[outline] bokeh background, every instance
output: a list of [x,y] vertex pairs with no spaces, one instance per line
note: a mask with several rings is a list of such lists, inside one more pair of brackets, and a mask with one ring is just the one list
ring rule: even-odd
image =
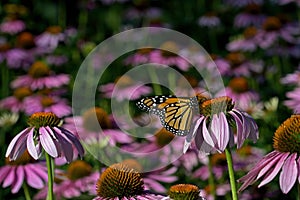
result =
[[[189,82],[195,90],[202,92],[206,89],[202,77],[195,74],[191,66],[183,61],[179,56],[168,52],[151,49],[138,50],[127,54],[113,62],[108,70],[99,82],[99,90],[95,93],[97,121],[106,132],[100,138],[98,126],[91,126],[89,110],[83,111],[81,116],[72,115],[72,89],[79,67],[89,53],[102,41],[122,31],[140,27],[164,27],[178,31],[196,40],[210,55],[211,59],[193,53],[193,47],[189,47],[190,57],[205,71],[212,65],[212,61],[216,64],[222,76],[228,95],[233,98],[239,108],[249,113],[258,124],[260,137],[257,143],[248,142],[240,149],[233,148],[234,167],[237,179],[246,174],[262,156],[273,150],[272,143],[273,134],[279,125],[292,114],[299,113],[300,107],[300,75],[299,68],[300,46],[300,28],[299,24],[300,4],[299,0],[214,0],[210,1],[198,0],[183,1],[177,0],[166,1],[150,0],[112,0],[16,1],[0,1],[0,66],[1,74],[0,113],[0,167],[10,165],[5,156],[6,149],[12,138],[27,126],[26,122],[28,117],[35,112],[51,111],[65,120],[64,127],[77,132],[73,121],[80,122],[81,139],[92,148],[99,149],[99,155],[103,159],[109,159],[109,152],[105,152],[105,145],[116,145],[121,148],[133,151],[144,149],[150,151],[164,147],[172,140],[177,140],[172,134],[162,130],[159,120],[156,124],[157,132],[147,133],[150,137],[140,138],[126,135],[116,125],[110,114],[111,93],[115,88],[120,91],[118,101],[126,100],[130,102],[132,116],[136,122],[142,125],[148,121],[147,116],[135,106],[136,101],[144,96],[150,96],[158,93],[167,95],[171,92],[156,85],[146,85],[138,90],[134,98],[125,95],[132,93],[133,80],[129,77],[121,79],[121,85],[117,89],[115,84],[123,74],[137,65],[151,62],[164,63],[179,71]],[[191,183],[200,187],[202,195],[211,200],[214,192],[218,199],[231,199],[225,154],[215,154],[211,156],[212,167],[208,167],[208,157],[200,156],[191,148],[187,153],[174,162],[157,171],[144,174],[145,181],[148,188],[156,192],[165,194],[169,187],[176,183]],[[56,194],[63,199],[92,199],[95,195],[94,187],[97,177],[106,166],[87,153],[82,160],[84,171],[80,177],[73,177],[70,163],[58,162],[59,175]],[[278,178],[260,189],[255,184],[239,194],[241,199],[293,199],[298,191],[294,189],[287,195],[280,193]],[[64,194],[64,181],[74,182],[94,173],[98,172],[90,182],[88,188],[75,187],[75,191]],[[10,187],[4,187],[3,182],[0,191],[0,199],[25,199],[22,188],[13,195]],[[183,140],[181,137],[161,155],[161,162],[168,162],[167,158],[175,152],[182,151]],[[176,52],[184,51],[171,42],[164,45]],[[29,188],[31,197],[41,193],[42,189]],[[211,190],[209,171],[213,172],[215,191]],[[101,62],[108,58],[99,56],[94,65],[101,68]],[[167,77],[175,84],[181,81]],[[183,88],[177,88],[186,94]]]

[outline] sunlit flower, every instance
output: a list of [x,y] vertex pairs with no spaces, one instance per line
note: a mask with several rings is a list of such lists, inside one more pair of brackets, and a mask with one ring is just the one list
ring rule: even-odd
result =
[[94,198],[94,200],[126,200],[124,199],[131,200],[160,200],[164,197],[160,195],[156,195],[144,190],[144,182],[141,174],[135,169],[133,169],[124,164],[118,163],[119,164],[114,164],[107,168],[101,175],[96,185],[97,197]]
[[0,114],[0,127],[7,127],[11,126],[15,124],[19,118],[19,114],[15,112],[10,112],[12,113],[7,112],[3,112],[5,113]]
[[22,75],[18,77],[10,85],[14,88],[22,87],[26,86],[31,88],[32,90],[48,88],[55,88],[69,83],[70,79],[68,75],[66,74],[61,74],[55,75],[49,68],[46,64],[40,61],[35,61],[37,62],[33,63],[28,72],[28,75]]
[[235,105],[230,97],[224,96],[204,101],[200,106],[200,117],[195,123],[193,127],[193,131],[186,137],[186,141],[184,150],[185,152],[192,142],[195,139],[196,148],[202,152],[209,153],[214,151],[223,152],[228,145],[233,147],[234,141],[234,131],[232,125],[236,126],[237,148],[240,148],[245,140],[245,139],[249,138],[255,142],[258,138],[258,128],[255,122],[251,116],[244,112],[234,108]]
[[47,182],[48,178],[47,177],[47,168],[45,164],[46,163],[37,162],[29,155],[28,151],[23,151],[19,158],[14,161],[10,161],[7,157],[5,161],[7,165],[0,167],[0,185],[2,182],[2,187],[6,187],[11,186],[11,192],[13,193],[17,193],[20,189],[23,183],[27,184],[33,188],[40,189],[44,187]]
[[198,187],[198,186],[190,184],[179,184],[171,186],[168,192],[168,197],[161,199],[164,200],[202,200],[205,199],[200,196],[200,190]]
[[[69,198],[67,199],[78,197],[83,193],[87,193],[94,196],[96,195],[96,191],[95,184],[100,176],[100,172],[93,172],[91,167],[87,162],[80,160],[76,160],[69,164],[66,174],[60,174],[62,180],[54,185],[53,189],[55,196],[57,200],[64,198]],[[36,200],[42,200],[46,199],[47,193],[47,188],[43,188],[34,198]]]
[[76,149],[80,156],[83,156],[84,150],[78,139],[74,134],[63,128],[59,126],[61,123],[61,121],[54,113],[40,112],[31,115],[27,122],[29,127],[25,129],[13,138],[8,147],[5,156],[11,160],[15,160],[22,155],[24,151],[28,150],[29,154],[35,159],[37,159],[41,156],[43,149],[47,153],[54,158],[61,157],[65,157],[68,162],[71,162],[73,158],[73,147]]
[[57,96],[37,95],[33,95],[25,99],[23,104],[24,108],[24,112],[28,115],[35,114],[33,113],[40,112],[51,112],[58,116],[58,117],[62,117],[70,115],[72,111],[71,107],[68,104],[67,100],[59,97]]
[[299,174],[299,164],[300,166],[299,151],[300,148],[299,143],[299,136],[300,132],[299,127],[300,119],[300,115],[293,115],[282,123],[278,128],[275,133],[273,137],[273,146],[275,150],[271,152],[265,156],[243,177],[238,180],[239,182],[243,182],[243,184],[238,191],[241,191],[262,177],[262,180],[258,187],[262,187],[273,180],[280,171],[279,182],[281,191],[285,194],[289,192],[295,183],[298,184],[300,183]]
[[58,26],[51,26],[47,28],[46,31],[41,34],[42,35],[37,36],[36,41],[37,46],[41,47],[48,48],[51,50],[55,49],[58,45],[60,41],[61,42],[65,40],[65,35],[62,31],[62,28]]

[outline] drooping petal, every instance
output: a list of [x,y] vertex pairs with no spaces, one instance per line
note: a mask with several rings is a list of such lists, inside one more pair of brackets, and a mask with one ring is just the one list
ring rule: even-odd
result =
[[3,181],[3,185],[1,186],[6,187],[12,185],[13,181],[14,182],[16,178],[15,169],[16,171],[16,166],[12,166],[6,177],[7,178]]
[[285,154],[280,153],[279,154],[267,163],[266,164],[262,170],[260,172],[257,177],[257,179],[261,178],[264,175],[279,161],[284,162],[287,157],[288,157],[289,153],[283,153]]
[[58,127],[54,127],[54,130],[61,130],[62,133],[65,134],[66,137],[71,141],[72,141],[72,142],[76,148],[78,152],[81,157],[84,155],[84,149],[79,140],[76,136],[69,131],[61,127],[57,128]]
[[64,155],[66,158],[67,162],[71,162],[73,159],[73,150],[72,143],[67,139],[69,138],[66,138],[64,134],[63,135],[59,129],[56,129],[54,130],[56,131],[58,130],[58,132],[56,132],[56,136],[58,138],[59,144],[60,144],[63,151]]
[[229,137],[229,133],[230,134],[228,123],[226,117],[224,113],[220,113],[219,116],[216,114],[212,116],[211,125],[211,133],[216,139],[217,145],[214,146],[220,151],[224,151],[228,143],[230,135]]
[[31,129],[28,134],[27,141],[27,148],[30,155],[36,160],[39,158],[39,155],[35,145],[34,138],[34,129]]
[[9,171],[10,171],[11,167],[10,165],[6,165],[0,168],[0,185],[4,179],[5,180],[7,176]]
[[244,132],[245,132],[244,128],[244,124],[241,117],[240,117],[238,113],[234,112],[230,112],[231,116],[233,116],[235,123],[236,121],[237,133],[237,148],[240,148],[244,142],[245,138],[246,138]]
[[12,193],[17,193],[21,187],[23,183],[24,179],[24,170],[22,164],[21,166],[17,166],[16,172],[17,176],[17,178],[14,184],[13,185],[11,192],[12,190]]
[[203,122],[200,127],[200,129],[202,125],[202,133],[204,141],[211,146],[215,146],[215,142],[213,140],[211,136],[211,134],[208,130],[206,124],[206,119],[204,119]]
[[58,157],[58,153],[56,147],[56,146],[52,138],[48,132],[45,128],[46,127],[41,127],[39,128],[40,138],[41,144],[45,151],[51,156],[55,158]]
[[50,135],[53,140],[54,143],[57,151],[58,156],[56,157],[60,157],[62,154],[62,149],[61,144],[60,144],[58,139],[56,135],[52,129],[48,126],[45,127],[45,128]]
[[265,176],[263,180],[258,186],[259,187],[261,187],[266,184],[273,180],[280,170],[288,154],[283,154],[280,159],[276,164],[273,170],[272,170]]
[[25,170],[25,174],[26,180],[29,186],[33,187],[34,188],[39,189],[43,188],[44,184],[41,178],[32,170],[35,166],[33,165],[29,165],[27,166],[26,166]]
[[34,128],[30,127],[32,128],[27,128],[25,129],[14,137],[10,143],[8,147],[6,152],[5,157],[8,157],[9,155],[10,158],[15,157],[13,155],[16,149],[21,145],[22,141],[24,141],[24,138],[28,136],[27,135],[28,131],[29,131]]
[[191,143],[195,137],[195,136],[198,131],[199,126],[203,120],[204,118],[202,115],[194,124],[191,129],[193,131],[189,131],[191,132],[186,136],[183,150],[183,153],[187,153],[186,152],[191,144]]
[[[297,161],[298,169],[298,181],[300,185],[300,156]],[[0,182],[1,184],[1,180]]]
[[283,193],[286,194],[289,192],[295,183],[297,178],[298,173],[297,162],[296,164],[297,153],[293,153],[292,155],[287,158],[282,168],[279,179],[280,185],[280,187]]

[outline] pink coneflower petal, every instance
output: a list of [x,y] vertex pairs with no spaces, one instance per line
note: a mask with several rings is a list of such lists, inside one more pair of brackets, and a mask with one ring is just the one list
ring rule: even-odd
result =
[[202,128],[203,133],[203,137],[204,139],[209,145],[214,146],[214,142],[212,138],[211,137],[210,132],[208,130],[206,124],[205,126],[206,122],[206,119],[205,119],[203,120],[202,121],[203,125],[204,124]]
[[266,184],[273,180],[280,170],[282,166],[283,165],[286,158],[287,158],[288,154],[283,154],[280,159],[277,163],[273,170],[265,176],[263,180],[258,186],[259,187],[261,187]]
[[229,129],[225,114],[224,113],[220,113],[219,116],[217,114],[213,115],[211,122],[211,132],[216,140],[217,142],[217,146],[218,150],[223,151],[226,147],[228,143],[229,139]]
[[28,134],[27,141],[27,148],[30,155],[36,160],[39,158],[38,152],[35,145],[34,140],[34,129],[31,129]]
[[59,128],[61,129],[59,129],[55,127],[54,126],[54,130],[61,130],[62,133],[63,131],[63,135],[64,133],[66,137],[71,141],[72,141],[76,148],[80,156],[83,156],[84,152],[84,150],[78,139],[77,140],[76,136],[67,130],[61,127]]
[[40,127],[39,129],[40,135],[41,133],[40,138],[41,144],[45,150],[50,156],[54,157],[58,157],[58,154],[56,146],[51,136],[50,135],[50,134],[53,135],[53,132],[52,134],[48,132],[45,128],[46,127]]
[[73,151],[72,144],[67,137],[63,135],[59,129],[57,130],[56,131],[56,135],[58,139],[61,143],[61,147],[66,158],[67,162],[71,162],[73,158]]
[[14,154],[14,152],[12,152],[15,146],[16,145],[20,146],[20,145],[27,135],[28,131],[31,131],[29,130],[33,128],[27,128],[25,129],[13,138],[13,139],[10,143],[7,149],[5,157],[8,157],[10,153],[11,154],[15,155]]
[[7,176],[9,171],[10,171],[10,166],[3,166],[3,167],[0,171],[0,183],[5,179],[6,179]]
[[37,174],[33,173],[33,168],[35,167],[30,165],[30,168],[29,166],[25,168],[24,168],[26,176],[26,180],[29,186],[34,187],[32,188],[42,189],[40,188],[44,187],[43,181]]
[[29,168],[31,169],[32,173],[34,173],[39,176],[42,180],[47,180],[48,178],[47,172],[46,174],[45,171],[47,171],[46,166],[41,166],[37,167],[31,164],[29,164],[28,167]]
[[145,178],[144,181],[146,188],[144,189],[150,189],[147,187],[154,188],[155,188],[155,191],[161,193],[162,193],[166,192],[166,188],[163,185],[152,179]]
[[7,175],[5,180],[4,181],[2,186],[5,187],[9,186],[10,185],[15,181],[15,177],[16,175],[14,170],[10,170]]
[[16,183],[14,183],[11,191],[13,192],[11,193],[17,193],[21,187],[23,183],[24,179],[24,171],[22,166],[17,166],[16,173],[18,177],[17,178]]
[[236,123],[237,131],[237,148],[240,148],[247,137],[244,137],[245,134],[243,133],[245,132],[244,127],[244,122],[240,119],[242,119],[240,115],[238,113],[234,112],[232,112],[231,115],[233,116]]
[[289,154],[287,153],[283,155],[278,154],[275,158],[270,159],[268,163],[266,163],[262,170],[259,173],[257,177],[257,179],[261,178],[264,175],[272,168],[274,164],[278,162],[278,160],[283,161],[283,163],[285,159]]
[[300,156],[297,161],[298,165],[298,181],[300,184]]
[[291,189],[295,183],[297,178],[298,177],[294,175],[297,174],[298,174],[297,163],[296,164],[297,153],[293,153],[292,155],[287,158],[282,168],[282,169],[279,180],[280,184],[280,187],[283,193],[287,194]]

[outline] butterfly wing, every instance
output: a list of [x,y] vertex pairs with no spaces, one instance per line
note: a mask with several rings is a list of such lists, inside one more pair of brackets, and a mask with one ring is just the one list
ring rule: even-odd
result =
[[169,131],[176,135],[183,136],[188,134],[191,126],[192,118],[193,117],[195,108],[198,108],[198,102],[196,97],[189,98],[189,97],[162,96],[161,96],[157,96],[153,97],[147,97],[143,99],[137,103],[138,107],[151,113],[158,115],[163,126]]

